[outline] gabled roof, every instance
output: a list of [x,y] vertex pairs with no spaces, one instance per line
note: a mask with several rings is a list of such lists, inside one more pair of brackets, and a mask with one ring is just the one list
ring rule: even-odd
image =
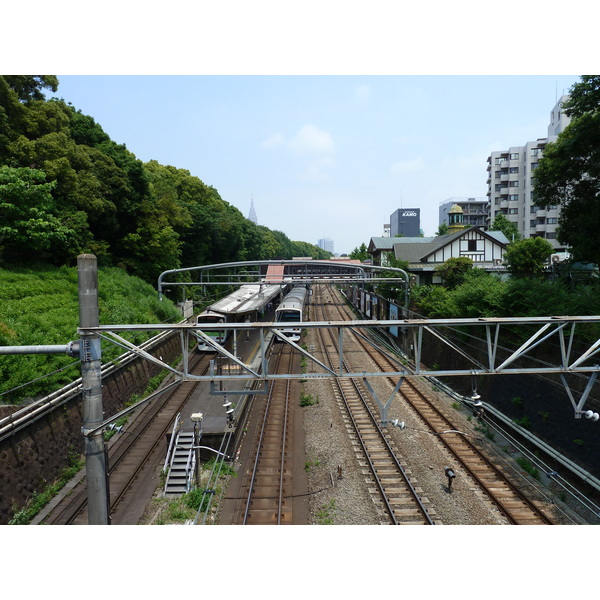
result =
[[473,230],[475,230],[483,236],[502,246],[506,246],[508,241],[505,235],[499,231],[487,232],[477,227],[473,226],[451,234],[447,234],[433,238],[398,238],[398,240],[394,245],[394,253],[396,259],[408,261],[409,263],[426,262],[427,257]]
[[369,243],[368,250],[371,253],[378,250],[381,251],[387,250],[392,252],[395,241],[399,240],[401,238],[391,237],[372,237]]
[[368,252],[372,253],[375,251],[393,251],[394,245],[398,243],[404,244],[409,243],[429,243],[436,238],[430,237],[372,237],[368,247]]

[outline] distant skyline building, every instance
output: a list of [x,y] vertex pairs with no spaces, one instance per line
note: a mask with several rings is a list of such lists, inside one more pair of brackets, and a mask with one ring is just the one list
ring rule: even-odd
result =
[[249,214],[248,219],[254,223],[257,224],[257,217],[256,212],[254,206],[253,199],[251,199],[251,205]]
[[420,237],[420,208],[402,208],[395,211],[390,217],[390,237]]
[[333,254],[334,252],[334,241],[328,238],[323,238],[318,240],[318,247]]
[[502,151],[495,151],[487,158],[488,184],[488,199],[490,203],[490,225],[498,214],[504,214],[508,220],[517,224],[518,230],[523,238],[542,237],[548,240],[556,250],[563,249],[556,239],[556,232],[561,206],[555,205],[542,208],[536,207],[533,203],[534,188],[533,183],[533,173],[537,166],[547,143],[554,141],[570,122],[570,118],[563,113],[562,106],[570,96],[564,95],[557,102],[551,112],[549,125],[547,131],[547,137],[528,142],[521,146],[514,146]]

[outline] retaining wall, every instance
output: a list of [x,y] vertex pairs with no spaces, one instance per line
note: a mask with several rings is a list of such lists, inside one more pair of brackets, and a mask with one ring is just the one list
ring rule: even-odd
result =
[[[47,485],[55,480],[63,469],[68,466],[70,456],[84,454],[84,441],[82,433],[82,399],[79,393],[71,399],[19,431],[0,441],[0,524],[7,524],[18,510],[37,492],[41,492]],[[144,393],[150,379],[160,372],[161,366],[142,358],[137,358],[103,377],[102,399],[105,417],[109,417],[121,411],[132,395]],[[179,337],[172,334],[149,352],[154,355],[159,356],[168,363],[176,360],[181,351]],[[15,411],[23,407],[4,407],[1,417],[10,415],[10,408]]]

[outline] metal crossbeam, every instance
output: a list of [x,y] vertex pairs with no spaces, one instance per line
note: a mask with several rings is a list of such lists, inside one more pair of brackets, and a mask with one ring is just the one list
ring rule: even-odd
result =
[[[298,326],[305,329],[331,328],[340,330],[340,351],[343,352],[344,337],[343,332],[348,329],[357,334],[372,329],[387,330],[391,328],[412,329],[414,350],[414,370],[403,369],[389,373],[367,373],[370,377],[395,375],[444,377],[451,376],[544,373],[592,373],[600,370],[600,366],[592,360],[600,351],[600,340],[594,341],[581,355],[575,355],[572,346],[572,340],[577,326],[600,323],[600,317],[590,316],[570,317],[514,317],[487,319],[422,319],[306,322],[298,323],[287,323],[286,326]],[[287,375],[286,378],[347,377],[362,377],[363,373],[346,373],[330,370],[310,353],[288,339],[278,331],[278,324],[274,322],[257,322],[253,323],[189,324],[106,325],[84,330],[80,328],[80,333],[95,333],[107,340],[132,348],[133,344],[124,341],[119,332],[126,331],[170,331],[179,333],[184,341],[191,334],[208,340],[205,332],[226,329],[232,331],[258,330],[261,337],[274,335],[283,342],[293,346],[321,369]],[[422,368],[420,359],[423,347],[423,334],[426,330],[444,342],[453,351],[461,354],[469,365],[461,369]],[[471,327],[479,328],[485,326],[484,338],[487,348],[487,363],[483,364],[466,350],[450,340],[447,334],[448,330]],[[213,344],[217,353],[233,360],[246,372],[241,374],[221,376],[213,374],[193,376],[183,371],[178,372],[182,378],[196,380],[239,379],[274,379],[281,377],[264,371],[259,373],[244,364],[219,345]],[[552,364],[533,367],[520,367],[516,363],[536,347],[557,336],[560,350]],[[536,329],[507,359],[501,362],[497,359],[502,330],[506,330],[507,335],[515,335],[507,329],[526,325]],[[565,335],[565,329],[569,332],[568,340]]]

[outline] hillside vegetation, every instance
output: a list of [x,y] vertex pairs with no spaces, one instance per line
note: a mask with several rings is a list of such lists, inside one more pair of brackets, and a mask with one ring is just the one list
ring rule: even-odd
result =
[[[78,339],[77,327],[79,323],[78,276],[76,267],[56,267],[43,265],[33,268],[0,269],[0,346],[63,345]],[[100,268],[98,273],[100,324],[130,324],[178,322],[182,314],[170,300],[159,301],[156,290],[150,285],[118,268]],[[0,355],[0,404],[18,404],[56,389],[80,376],[79,360],[64,354],[29,354],[25,355]],[[123,353],[124,349],[102,341],[102,360],[103,364]],[[145,333],[131,333],[128,338],[140,343],[149,336]]]
[[[325,260],[332,254],[304,241],[291,241],[285,234],[253,223],[219,195],[218,190],[182,168],[139,159],[123,144],[116,144],[91,115],[86,115],[64,99],[52,95],[59,89],[59,79],[52,75],[0,75],[0,346],[64,345],[77,339],[78,309],[76,258],[84,252],[96,255],[99,267],[100,320],[104,324],[160,323],[181,318],[171,301],[159,302],[153,286],[163,271],[201,265],[302,256]],[[0,355],[0,404],[16,404],[48,392],[79,376],[79,362],[67,355],[28,355]],[[123,351],[111,344],[103,343],[103,364]]]
[[67,101],[57,97],[45,98],[59,89],[59,79],[54,76],[0,76],[0,267],[44,262],[58,266],[75,264],[76,257],[83,252],[96,255],[101,266],[117,266],[152,283],[163,271],[198,265],[302,256],[329,258],[331,254],[308,242],[292,241],[283,233],[255,224],[220,196],[217,190],[183,168],[161,164],[154,160],[143,163],[123,144],[115,143],[92,116],[83,114]]

